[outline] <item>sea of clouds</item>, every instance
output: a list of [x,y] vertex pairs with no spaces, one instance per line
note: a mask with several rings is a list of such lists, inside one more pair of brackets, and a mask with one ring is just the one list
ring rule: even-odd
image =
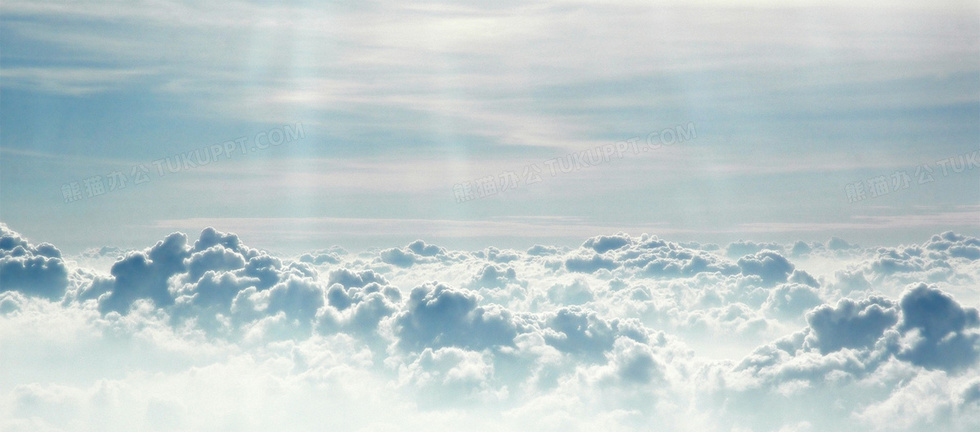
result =
[[575,249],[538,245],[526,250],[455,251],[421,241],[398,247],[354,253],[336,247],[285,258],[246,245],[238,236],[208,228],[195,237],[177,232],[142,250],[95,249],[70,257],[49,243],[35,244],[0,223],[0,431],[258,430],[534,430],[587,431],[648,430],[681,431],[933,430],[976,431],[980,425],[980,239],[944,232],[916,244],[893,247],[860,247],[835,237],[824,243],[773,244],[742,241],[725,246],[674,242],[654,236],[605,235],[589,238]]

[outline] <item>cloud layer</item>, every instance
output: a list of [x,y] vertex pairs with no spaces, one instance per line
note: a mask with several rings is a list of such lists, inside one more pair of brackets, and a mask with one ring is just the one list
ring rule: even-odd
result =
[[943,232],[918,245],[866,249],[835,238],[824,244],[680,244],[654,236],[607,235],[590,238],[572,250],[541,245],[523,251],[492,248],[476,251],[453,251],[420,240],[404,246],[352,254],[337,247],[286,258],[247,246],[237,235],[206,228],[195,238],[177,232],[140,251],[102,250],[119,256],[106,273],[78,265],[95,252],[65,258],[52,244],[33,244],[3,225],[0,240],[0,345],[2,426],[6,430],[241,430],[335,428],[366,431],[419,426],[440,431],[465,425],[476,430],[795,430],[973,430],[980,425],[980,319],[976,305],[980,239]]

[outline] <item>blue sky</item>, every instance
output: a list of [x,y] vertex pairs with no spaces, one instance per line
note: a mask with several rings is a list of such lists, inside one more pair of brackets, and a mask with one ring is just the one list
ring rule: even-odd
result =
[[[419,237],[456,247],[525,246],[538,242],[572,245],[598,233],[655,233],[675,239],[725,243],[740,238],[777,241],[824,240],[834,235],[868,245],[918,242],[945,229],[975,235],[980,231],[980,167],[976,166],[980,128],[980,34],[976,3],[724,2],[569,2],[456,4],[437,2],[280,3],[276,2],[4,2],[0,23],[0,219],[25,236],[70,250],[105,245],[144,246],[175,230],[195,232],[208,225],[239,233],[257,246],[289,252],[337,244],[354,249],[400,244]],[[592,166],[549,175],[547,161],[637,138],[640,145],[678,127],[697,131],[688,139],[607,158]],[[249,150],[159,176],[153,163],[241,138]],[[521,177],[517,186],[477,199],[459,201],[453,186],[510,172]],[[89,197],[83,180],[116,172],[127,176],[127,186]],[[286,144],[251,149],[284,125],[303,132]],[[860,198],[848,186],[883,176],[887,193]],[[527,185],[523,170],[532,165],[546,170],[541,182]],[[150,181],[134,185],[133,168],[147,166]],[[67,202],[64,187],[77,182],[81,198]]]

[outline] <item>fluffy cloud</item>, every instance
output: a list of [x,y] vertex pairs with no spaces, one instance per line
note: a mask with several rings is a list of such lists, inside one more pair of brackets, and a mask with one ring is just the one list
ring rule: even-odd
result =
[[823,303],[819,293],[813,286],[793,283],[779,285],[770,292],[762,308],[770,313],[786,318],[801,317],[804,312]]
[[[621,246],[614,251],[615,256],[625,267],[641,269],[645,276],[660,278],[671,278],[695,276],[700,273],[734,274],[738,269],[730,262],[707,251],[695,248],[694,245],[688,246],[662,240],[658,238],[644,235],[638,238],[629,238],[630,242],[628,247]],[[588,240],[585,244],[601,244],[608,241],[599,237]],[[617,239],[622,239],[624,235],[620,235]]]
[[908,290],[901,299],[902,320],[897,329],[905,335],[905,342],[899,355],[918,365],[947,370],[955,370],[976,364],[980,353],[980,317],[976,308],[964,308],[949,295],[939,290],[921,284]]
[[845,380],[866,378],[897,367],[913,370],[937,370],[956,375],[979,368],[980,336],[977,309],[963,307],[947,294],[923,284],[907,289],[899,302],[872,296],[859,301],[843,298],[835,306],[823,305],[806,314],[807,327],[802,331],[759,348],[739,365],[737,371],[750,371],[753,377],[774,386],[796,378],[803,384],[822,379]]
[[355,273],[346,269],[340,269],[330,273],[328,281],[330,285],[326,292],[327,305],[317,312],[317,321],[321,332],[331,333],[344,331],[358,335],[372,334],[376,331],[381,321],[395,313],[401,300],[400,290],[389,285],[385,278],[370,270]]
[[592,273],[602,269],[610,270],[618,266],[612,259],[594,253],[592,254],[582,254],[570,257],[565,260],[565,268],[572,272],[588,273]]
[[873,297],[858,301],[854,301],[850,299],[841,299],[834,307],[826,305],[816,309],[807,314],[806,319],[811,331],[807,338],[807,346],[813,347],[825,354],[845,348],[867,348],[871,346],[881,337],[885,330],[893,326],[898,320],[898,312],[891,301],[878,297]]
[[871,282],[897,291],[908,284],[929,283],[944,283],[955,286],[966,285],[975,285],[980,282],[980,277],[976,271],[980,266],[980,239],[948,232],[932,237],[921,244],[874,248],[871,257],[857,269],[867,274],[867,279]]
[[157,305],[163,307],[174,304],[168,285],[168,278],[186,269],[185,259],[190,257],[191,251],[187,244],[187,237],[181,233],[174,233],[152,247],[141,252],[132,252],[112,266],[111,273],[114,278],[113,286],[110,292],[99,300],[103,310],[125,312],[135,300],[144,298],[152,300]]
[[518,280],[516,272],[511,266],[505,269],[492,265],[486,265],[480,271],[470,282],[469,286],[476,289],[483,288],[503,288],[510,284],[526,285],[526,282]]
[[600,254],[612,250],[621,248],[631,243],[630,237],[625,234],[621,233],[614,236],[599,236],[588,239],[583,245],[584,248],[589,248]]
[[794,269],[794,265],[784,257],[778,253],[770,251],[764,251],[742,257],[737,262],[742,274],[759,276],[764,283],[769,284],[773,284],[785,282]]
[[[288,259],[246,246],[236,235],[205,228],[195,240],[175,232],[149,248],[123,253],[107,272],[79,267],[50,245],[33,246],[4,226],[3,259],[15,262],[24,257],[47,260],[46,272],[58,275],[53,291],[44,275],[29,276],[25,285],[9,284],[5,266],[0,304],[0,363],[14,372],[0,376],[2,428],[97,429],[90,419],[105,398],[98,385],[115,386],[115,409],[137,413],[117,427],[199,430],[225,426],[202,422],[204,406],[240,416],[242,429],[269,428],[266,415],[289,399],[294,419],[312,419],[345,398],[383,403],[387,414],[349,419],[366,430],[411,424],[444,429],[465,420],[476,429],[517,429],[533,423],[544,430],[594,427],[628,430],[656,426],[668,430],[812,430],[878,428],[971,430],[980,424],[980,316],[959,294],[974,287],[976,239],[945,232],[920,245],[869,249],[812,244],[804,255],[797,246],[741,243],[727,248],[621,234],[593,237],[572,249],[536,245],[525,252],[491,247],[471,252],[450,250],[417,241],[403,247],[352,254],[333,247]],[[85,370],[80,379],[63,379],[52,372],[69,368],[46,353],[72,351]],[[207,371],[230,379],[208,381],[214,392],[193,384]],[[236,401],[242,393],[256,400],[243,402],[256,417],[242,417]],[[258,380],[246,391],[231,384],[243,378]],[[908,417],[904,423],[879,420],[896,414]],[[500,424],[484,423],[489,412]],[[895,285],[920,276],[919,283]]]
[[580,305],[588,302],[594,300],[594,296],[593,291],[587,282],[582,279],[575,279],[572,283],[566,284],[556,284],[549,288],[547,294],[548,300],[555,304],[566,305]]
[[445,249],[435,245],[431,245],[427,244],[421,240],[416,240],[404,248],[392,248],[384,250],[380,253],[380,260],[385,263],[394,265],[400,267],[410,267],[417,263],[435,262],[446,253]]
[[484,307],[478,306],[479,300],[477,295],[469,291],[455,289],[442,284],[426,284],[413,289],[408,299],[404,311],[395,317],[393,325],[401,347],[410,350],[426,347],[438,347],[453,346],[474,349],[482,349],[497,346],[512,346],[519,329],[519,324],[510,312],[497,306]]
[[61,298],[68,286],[68,271],[62,259],[61,252],[51,244],[43,243],[36,245],[32,245],[18,234],[12,231],[4,224],[0,223],[0,292],[14,290],[53,299]]
[[[783,252],[783,246],[776,243],[759,243],[741,240],[728,244],[725,251],[727,256],[733,259],[737,259],[746,255],[751,255],[766,250],[777,252]],[[806,247],[805,243],[799,243],[801,250]],[[804,249],[808,252],[810,249]]]

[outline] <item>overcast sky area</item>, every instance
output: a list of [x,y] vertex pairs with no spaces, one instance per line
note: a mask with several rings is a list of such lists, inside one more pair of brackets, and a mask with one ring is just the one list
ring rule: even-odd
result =
[[980,431],[980,5],[975,1],[632,1],[467,2],[89,1],[4,0],[0,8],[0,431],[530,430],[579,431]]

